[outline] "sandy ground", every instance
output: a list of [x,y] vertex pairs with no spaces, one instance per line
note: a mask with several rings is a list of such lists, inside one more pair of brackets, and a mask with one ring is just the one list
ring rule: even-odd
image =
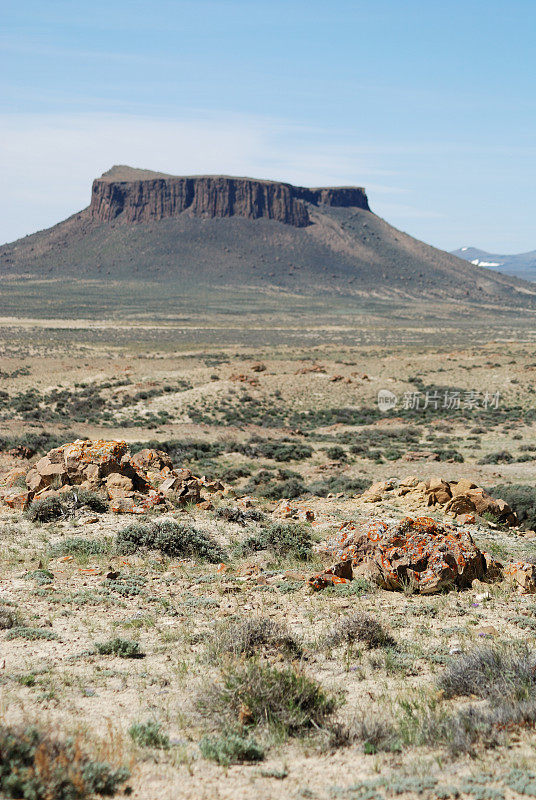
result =
[[[534,617],[534,601],[502,583],[428,598],[370,589],[360,594],[312,593],[304,581],[322,563],[232,556],[232,546],[260,527],[223,522],[213,510],[172,511],[169,515],[180,521],[187,519],[219,540],[230,551],[225,570],[201,561],[169,559],[153,552],[120,557],[113,552],[114,537],[132,518],[105,514],[86,524],[83,515],[45,524],[32,524],[21,513],[0,505],[1,549],[0,601],[15,612],[20,624],[54,638],[10,638],[9,630],[1,631],[0,689],[3,721],[36,721],[65,735],[76,733],[87,750],[132,768],[129,785],[135,798],[355,798],[401,796],[437,797],[446,785],[461,796],[518,797],[504,781],[515,767],[529,773],[534,763],[533,730],[516,728],[503,746],[453,758],[440,746],[405,747],[401,752],[365,754],[361,742],[334,749],[320,733],[280,740],[262,729],[255,734],[267,747],[264,762],[224,767],[202,758],[198,745],[202,736],[217,732],[216,720],[200,716],[193,701],[207,682],[219,680],[221,666],[207,656],[217,625],[244,617],[262,616],[286,623],[305,647],[299,668],[345,700],[334,717],[347,725],[356,717],[396,714],[398,700],[425,698],[437,692],[436,681],[455,650],[467,651],[477,645],[533,641],[533,630],[519,621]],[[527,448],[536,444],[536,424],[524,414],[534,408],[534,347],[522,341],[497,342],[490,339],[454,349],[422,340],[413,346],[340,346],[331,342],[311,349],[282,343],[252,347],[141,342],[134,329],[118,343],[109,324],[98,342],[81,322],[74,341],[64,335],[78,326],[0,320],[0,389],[10,397],[1,410],[0,437],[15,438],[37,431],[133,441],[182,439],[206,442],[250,441],[251,437],[286,438],[312,445],[312,457],[283,463],[226,451],[201,466],[215,476],[232,466],[291,469],[307,483],[331,476],[372,481],[412,474],[422,477],[469,478],[483,487],[505,482],[534,485],[535,463]],[[289,412],[344,408],[376,410],[378,390],[387,388],[400,397],[397,409],[362,426],[328,420],[297,428],[287,415],[277,427],[264,428],[256,415],[236,425],[221,410],[243,405],[245,393],[253,398],[252,408],[276,408]],[[425,391],[427,386],[453,391],[499,394],[505,417],[460,417],[441,408],[424,422],[418,410],[402,413],[404,392]],[[314,510],[313,536],[319,541],[333,534],[344,521],[373,515],[399,518],[409,510],[396,501],[367,506],[353,492],[340,497],[308,497],[292,501],[297,508]],[[84,419],[30,418],[11,401],[31,388],[38,389],[37,408],[56,409],[46,398],[54,388],[76,395],[83,383],[96,386],[113,411],[106,421],[97,407]],[[399,644],[394,651],[322,647],[322,636],[338,620],[359,610],[379,620]],[[529,557],[536,546],[519,531],[503,531],[480,521],[469,527],[479,545],[513,557]],[[416,442],[399,444],[400,457],[375,459],[349,449],[365,432],[394,431],[393,438],[369,447],[385,452],[401,428],[416,427]],[[127,732],[133,723],[155,719],[171,739],[167,750],[137,746]],[[95,644],[116,636],[139,641],[144,659],[124,659],[95,653]],[[56,556],[51,548],[69,539],[108,542],[109,548],[99,555]],[[455,448],[464,461],[405,460],[406,452]],[[124,596],[108,586],[105,576],[111,569],[138,581],[138,593]],[[6,452],[0,453],[0,479],[11,467],[31,464]],[[485,455],[505,450],[512,454],[510,463],[480,464]],[[254,502],[271,521],[277,502],[260,498]],[[326,449],[342,442],[348,458],[332,459]],[[41,584],[35,572],[48,569],[53,577]],[[241,478],[233,486],[240,497],[249,478]],[[155,395],[133,401],[135,393],[153,391]],[[319,363],[323,372],[302,372]],[[363,784],[386,778],[386,786]],[[255,373],[257,361],[267,368]]]

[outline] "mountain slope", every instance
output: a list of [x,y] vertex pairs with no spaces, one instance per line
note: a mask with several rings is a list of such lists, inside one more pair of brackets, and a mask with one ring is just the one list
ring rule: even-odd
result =
[[524,253],[511,255],[497,254],[492,254],[482,250],[472,247],[463,247],[452,252],[453,255],[476,264],[494,269],[508,275],[512,275],[528,281],[536,282],[536,250]]
[[91,206],[57,225],[0,248],[0,276],[36,276],[42,278],[97,278],[154,281],[187,290],[192,287],[275,287],[305,294],[322,292],[380,297],[423,298],[492,303],[511,306],[536,306],[536,287],[470,264],[446,252],[435,249],[399,231],[370,211],[365,192],[361,187],[328,187],[309,189],[278,182],[223,176],[176,177],[128,167],[115,167],[93,183]]

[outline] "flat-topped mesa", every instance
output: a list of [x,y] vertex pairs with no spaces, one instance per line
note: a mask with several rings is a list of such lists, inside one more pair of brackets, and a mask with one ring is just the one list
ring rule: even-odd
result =
[[311,223],[307,204],[347,207],[356,207],[369,210],[365,189],[357,187],[331,187],[310,189],[273,181],[222,176],[207,176],[177,177],[128,168],[116,167],[93,182],[90,210],[91,218],[104,222],[117,219],[129,223],[163,219],[177,216],[186,211],[196,216],[227,218],[237,216],[250,219],[267,218],[298,227],[305,227]]

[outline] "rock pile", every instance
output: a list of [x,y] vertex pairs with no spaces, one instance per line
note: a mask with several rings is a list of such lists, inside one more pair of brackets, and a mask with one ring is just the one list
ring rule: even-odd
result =
[[482,516],[487,513],[492,514],[496,521],[512,526],[518,525],[518,520],[512,509],[504,500],[491,497],[486,491],[467,479],[450,482],[440,478],[432,478],[424,481],[415,476],[410,476],[399,481],[391,480],[374,483],[362,496],[363,502],[378,502],[398,497],[403,498],[405,502],[416,507],[436,507],[455,516],[470,514]]
[[50,451],[27,472],[25,479],[26,491],[11,491],[4,495],[4,502],[16,508],[25,508],[32,500],[68,491],[74,486],[100,493],[111,501],[111,510],[117,513],[142,513],[153,506],[165,503],[167,498],[181,504],[203,502],[202,492],[211,493],[224,490],[222,484],[193,476],[188,469],[174,469],[172,461],[165,452],[149,449],[141,450],[133,456],[124,441],[78,440]]
[[475,579],[497,577],[497,566],[493,559],[480,551],[468,532],[458,530],[446,525],[442,525],[427,517],[414,519],[407,517],[400,521],[391,523],[377,520],[364,523],[347,523],[336,538],[326,544],[322,549],[337,558],[337,563],[328,570],[310,579],[309,583],[316,590],[332,583],[358,576],[365,577],[385,589],[398,590],[408,587],[421,594],[433,594],[452,587],[468,588]]

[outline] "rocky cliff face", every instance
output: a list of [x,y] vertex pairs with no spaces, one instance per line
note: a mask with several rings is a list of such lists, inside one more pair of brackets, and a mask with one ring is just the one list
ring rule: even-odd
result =
[[115,179],[114,170],[93,182],[90,214],[92,218],[104,222],[116,219],[129,223],[163,219],[177,216],[186,211],[196,216],[217,217],[230,217],[237,216],[252,219],[267,218],[298,227],[304,227],[311,223],[307,204],[352,207],[369,209],[365,190],[358,187],[331,187],[310,189],[277,182],[219,176],[176,177],[170,176],[123,179],[119,170]]

